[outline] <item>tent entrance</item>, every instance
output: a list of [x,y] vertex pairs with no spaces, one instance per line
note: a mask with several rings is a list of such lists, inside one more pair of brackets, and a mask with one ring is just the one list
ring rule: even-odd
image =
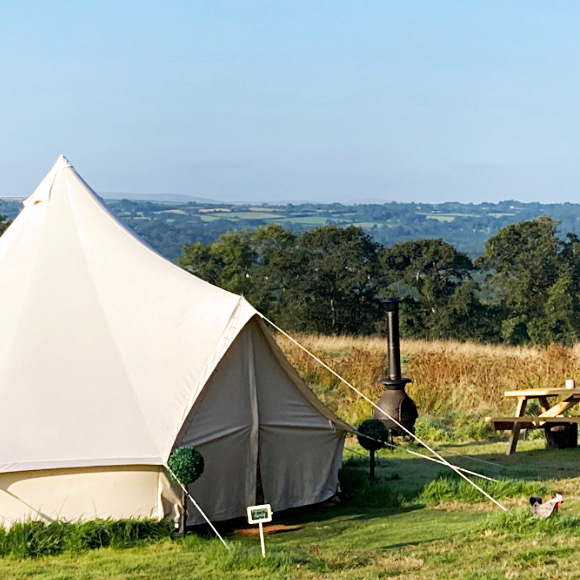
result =
[[[314,397],[298,376],[293,377],[277,355],[267,330],[256,317],[247,323],[218,364],[196,401],[176,442],[177,446],[193,446],[204,455],[205,471],[202,477],[190,486],[190,492],[210,519],[217,521],[243,516],[247,506],[268,502],[277,511],[324,501],[336,493],[338,488],[338,470],[341,463],[344,435],[324,413],[325,409]],[[191,509],[189,525],[195,524],[195,510]]]
[[256,468],[256,505],[261,505],[266,503],[264,496],[262,480],[261,474],[260,463],[260,457],[258,453],[258,458]]

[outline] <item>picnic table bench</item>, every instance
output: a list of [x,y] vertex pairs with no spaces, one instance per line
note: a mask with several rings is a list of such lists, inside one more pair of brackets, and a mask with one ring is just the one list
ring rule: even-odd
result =
[[[580,423],[580,416],[563,416],[564,412],[580,403],[580,388],[550,388],[546,389],[530,389],[505,392],[503,396],[517,398],[516,409],[514,416],[504,417],[486,417],[486,421],[490,423],[492,430],[512,430],[508,443],[506,454],[510,455],[516,451],[519,434],[521,429],[530,429],[541,428],[550,423]],[[532,399],[538,399],[541,411],[540,415],[525,415],[527,402]],[[549,398],[563,396],[563,400],[550,402]]]

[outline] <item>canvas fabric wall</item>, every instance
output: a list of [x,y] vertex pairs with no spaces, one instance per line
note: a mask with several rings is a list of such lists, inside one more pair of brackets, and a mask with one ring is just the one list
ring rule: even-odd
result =
[[[177,445],[193,446],[203,454],[206,465],[204,475],[190,487],[190,492],[211,520],[219,521],[246,515],[246,507],[256,503],[257,476],[259,463],[264,499],[276,511],[320,502],[335,495],[339,488],[338,477],[346,428],[308,389],[297,374],[292,375],[278,362],[282,356],[265,327],[255,317],[243,329],[218,366],[200,395],[177,441]],[[188,524],[202,523],[193,505],[189,510]]]
[[110,467],[73,468],[0,473],[0,525],[7,527],[14,522],[40,519],[49,522],[54,520],[77,521],[99,518],[111,518],[115,519],[141,517],[160,519],[164,517],[178,518],[180,500],[179,491],[169,481],[164,469],[158,466],[116,466]]
[[256,311],[242,298],[204,282],[154,253],[109,214],[97,198],[63,157],[28,200],[27,205],[0,239],[0,436],[0,472],[57,468],[114,465],[163,465],[197,395],[238,332]]
[[[264,498],[276,511],[321,502],[336,494],[345,432],[342,423],[316,399],[281,353],[259,318],[254,318],[243,329],[215,370],[184,425],[176,446],[185,445],[196,447],[202,452],[206,465],[203,476],[190,487],[190,492],[211,520],[218,521],[244,516],[248,505],[255,505],[259,462]],[[170,482],[162,466],[109,466],[0,473],[0,523],[4,525],[29,519],[62,519],[72,521],[100,518],[147,517],[176,519],[180,511],[180,488]],[[188,524],[193,525],[205,521],[191,503],[188,507]]]

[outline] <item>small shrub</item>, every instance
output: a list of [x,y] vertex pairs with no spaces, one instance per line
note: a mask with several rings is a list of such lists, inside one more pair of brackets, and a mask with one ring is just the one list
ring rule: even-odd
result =
[[183,486],[181,497],[181,513],[179,519],[178,531],[182,536],[186,534],[187,511],[187,495],[185,487],[193,483],[202,475],[205,466],[203,457],[201,453],[195,449],[190,447],[181,447],[174,450],[171,454],[168,461],[169,471],[170,477],[175,480]]
[[378,419],[366,419],[357,428],[359,433],[357,436],[359,444],[365,449],[369,451],[375,451],[384,447],[384,443],[388,442],[389,433],[387,428],[383,422]]
[[202,475],[205,466],[203,457],[201,453],[195,449],[190,447],[180,447],[173,451],[169,459],[168,464],[171,470],[170,475],[180,483],[185,486],[189,485],[198,479]]

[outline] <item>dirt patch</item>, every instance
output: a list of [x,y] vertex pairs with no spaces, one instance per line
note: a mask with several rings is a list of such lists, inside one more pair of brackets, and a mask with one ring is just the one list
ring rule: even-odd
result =
[[[263,525],[263,531],[265,535],[295,531],[301,529],[302,526],[298,525],[292,525],[275,524],[271,525]],[[259,535],[259,526],[255,526],[253,527],[234,530],[234,534],[238,535],[247,536],[255,536]]]

